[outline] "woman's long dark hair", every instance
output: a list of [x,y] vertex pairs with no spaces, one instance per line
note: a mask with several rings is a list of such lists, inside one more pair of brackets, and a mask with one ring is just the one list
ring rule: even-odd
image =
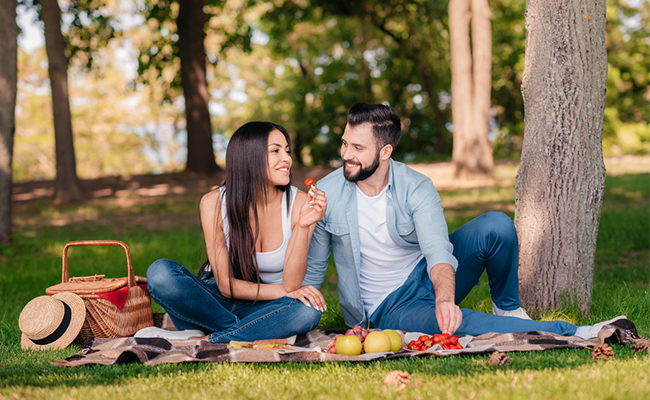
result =
[[[291,150],[291,141],[288,133],[284,127],[270,122],[262,122],[256,121],[247,123],[236,130],[230,139],[226,154],[226,179],[225,184],[226,210],[229,226],[229,261],[230,283],[233,278],[260,283],[259,271],[255,254],[255,247],[259,234],[259,225],[257,207],[258,199],[266,203],[268,184],[268,136],[272,131],[277,130],[282,132]],[[287,210],[291,207],[291,181],[285,186],[277,186],[279,190],[286,192]],[[251,211],[253,215],[254,225],[251,224]]]

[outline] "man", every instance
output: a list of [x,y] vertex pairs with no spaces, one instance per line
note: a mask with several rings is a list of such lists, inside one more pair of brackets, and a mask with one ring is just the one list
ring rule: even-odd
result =
[[[518,290],[518,244],[513,222],[503,213],[487,213],[466,224],[451,235],[448,234],[439,195],[429,178],[390,158],[401,136],[401,121],[395,109],[387,105],[358,103],[349,110],[347,124],[342,137],[341,154],[344,165],[318,182],[318,187],[328,195],[328,207],[325,217],[316,225],[309,251],[307,272],[303,284],[321,287],[331,248],[338,273],[339,301],[347,326],[362,325],[369,319],[375,327],[383,329],[391,328],[432,334],[437,332],[476,335],[488,332],[548,331],[565,335],[577,335],[584,338],[594,337],[604,324],[580,327],[561,321],[532,321],[521,308]],[[493,315],[458,307],[486,269],[493,302]]]

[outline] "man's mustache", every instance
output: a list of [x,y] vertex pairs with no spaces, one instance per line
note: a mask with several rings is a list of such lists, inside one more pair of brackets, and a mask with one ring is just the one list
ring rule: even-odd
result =
[[346,160],[342,158],[343,163],[355,165],[361,165],[361,163],[357,161],[350,160]]

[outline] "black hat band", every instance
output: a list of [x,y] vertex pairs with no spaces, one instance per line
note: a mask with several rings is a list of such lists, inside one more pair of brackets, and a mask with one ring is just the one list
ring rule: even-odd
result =
[[64,306],[64,315],[62,320],[58,328],[51,334],[44,338],[37,340],[32,340],[33,343],[37,345],[47,345],[52,343],[62,337],[67,330],[69,326],[71,321],[72,313],[70,308],[65,302],[61,302]]

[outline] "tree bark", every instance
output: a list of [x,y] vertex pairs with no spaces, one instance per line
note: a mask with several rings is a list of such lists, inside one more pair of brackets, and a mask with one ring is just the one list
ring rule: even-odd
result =
[[448,12],[450,37],[451,67],[451,79],[453,139],[452,159],[456,167],[456,171],[462,170],[465,163],[463,153],[471,125],[472,89],[472,66],[469,25],[470,19],[470,0],[450,0]]
[[17,89],[17,43],[18,29],[16,21],[16,12],[17,0],[0,0],[0,50],[0,245],[5,245],[11,242],[12,235],[11,212],[13,142],[15,130],[15,109]]
[[206,18],[203,10],[204,0],[179,0],[179,13],[177,18],[178,40],[178,53],[181,63],[181,81],[186,105],[187,155],[186,172],[210,173],[219,170],[215,158],[212,140],[212,131],[209,110],[209,96],[206,75],[206,54],[204,44],[205,33],[204,28]]
[[489,174],[493,167],[493,157],[491,144],[488,139],[489,127],[489,116],[491,93],[491,72],[492,56],[491,21],[492,15],[487,0],[472,0],[471,7],[471,23],[473,62],[472,66],[473,78],[473,90],[472,123],[471,136],[465,154],[469,155],[466,160],[468,165],[467,172],[471,174]]
[[578,305],[582,315],[589,315],[593,281],[593,266],[605,179],[605,169],[602,150],[603,125],[607,72],[607,57],[605,45],[605,24],[606,0],[576,0],[569,2],[558,0],[528,0],[526,11],[526,49],[522,91],[524,99],[525,125],[521,162],[516,181],[515,220],[520,246],[520,294],[525,307],[541,311],[559,308],[564,300]]
[[46,51],[48,58],[48,70],[50,79],[54,121],[56,162],[55,203],[62,204],[69,203],[79,200],[82,196],[76,172],[76,163],[69,100],[67,71],[68,60],[65,54],[65,42],[61,30],[61,12],[56,0],[41,0],[40,3],[42,8],[40,16],[44,24]]
[[[453,148],[452,159],[455,165],[455,174],[459,177],[467,177],[490,174],[493,166],[492,148],[487,138],[491,84],[491,14],[486,0],[451,0],[449,4],[449,24],[451,47],[452,97]],[[470,48],[470,18],[472,31],[472,45]]]

